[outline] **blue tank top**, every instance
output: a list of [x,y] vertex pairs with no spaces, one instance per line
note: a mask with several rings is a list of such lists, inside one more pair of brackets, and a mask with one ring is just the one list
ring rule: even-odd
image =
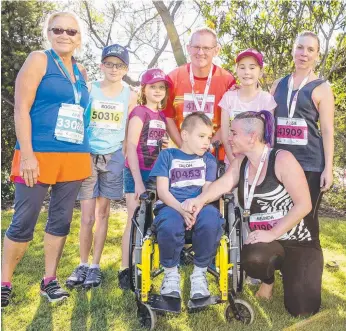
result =
[[92,83],[92,86],[90,94],[90,101],[87,113],[89,123],[88,130],[88,136],[91,149],[91,153],[102,155],[112,153],[122,148],[122,143],[125,138],[125,131],[128,114],[129,101],[130,97],[130,87],[124,86],[120,94],[115,97],[108,97],[103,94],[100,83],[99,81]]
[[[60,70],[53,58],[50,52],[46,50],[45,53],[47,57],[47,65],[46,72],[41,81],[37,89],[35,99],[31,108],[30,113],[32,128],[32,146],[34,152],[70,152],[79,153],[90,152],[86,131],[86,124],[85,116],[86,112],[84,112],[84,139],[82,144],[78,144],[57,140],[54,135],[59,109],[62,103],[75,104],[75,98],[73,88],[70,81]],[[82,74],[80,74],[81,88],[81,95],[80,106],[86,109],[89,101],[89,95],[86,83]],[[20,149],[18,140],[15,148]]]
[[[319,78],[306,84],[299,92],[295,112],[293,118],[304,119],[307,125],[307,139],[308,141],[306,145],[294,145],[278,143],[277,138],[275,140],[275,148],[288,150],[294,155],[304,170],[304,171],[323,172],[325,164],[324,157],[323,142],[318,125],[319,115],[312,99],[312,93],[315,88],[325,82]],[[274,96],[277,106],[275,113],[276,125],[279,117],[288,117],[287,99],[288,89],[288,82],[290,75],[288,75],[280,81],[276,89]],[[297,91],[293,91],[290,102],[291,105],[293,97]]]

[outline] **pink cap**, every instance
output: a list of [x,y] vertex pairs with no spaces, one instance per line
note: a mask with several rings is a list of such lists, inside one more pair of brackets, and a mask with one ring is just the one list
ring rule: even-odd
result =
[[242,59],[249,56],[254,57],[258,63],[261,68],[263,67],[263,55],[255,49],[250,48],[248,49],[247,49],[238,54],[236,58],[236,63],[237,63]]
[[169,86],[167,87],[172,87],[172,83],[169,77],[161,70],[156,68],[157,69],[150,69],[145,72],[142,76],[141,79],[141,83],[142,85],[149,84],[153,84],[157,82],[163,81]]

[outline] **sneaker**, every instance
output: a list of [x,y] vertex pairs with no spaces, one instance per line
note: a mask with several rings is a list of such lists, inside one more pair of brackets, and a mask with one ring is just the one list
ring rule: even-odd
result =
[[206,276],[206,273],[202,272],[197,272],[199,273],[194,273],[190,276],[191,286],[190,298],[193,299],[199,299],[206,298],[210,296],[210,293],[208,288],[208,284]]
[[61,287],[56,279],[55,280],[51,280],[47,285],[44,285],[44,280],[42,279],[40,287],[41,291],[41,295],[46,296],[50,303],[51,302],[55,302],[63,300],[69,297],[70,296],[68,292],[61,288]]
[[1,286],[1,306],[2,308],[8,306],[10,297],[12,290],[13,289],[7,286]]
[[79,265],[79,266],[75,268],[71,275],[70,275],[66,281],[66,286],[70,289],[80,286],[84,283],[85,279],[86,279],[89,268],[88,266],[83,266]]
[[177,272],[168,272],[170,273],[165,273],[164,278],[161,285],[160,294],[163,296],[171,297],[180,299],[181,298],[180,279],[180,274]]
[[100,268],[89,268],[86,278],[82,286],[83,289],[89,289],[92,287],[96,287],[100,286],[101,282],[101,272]]
[[119,286],[122,290],[126,290],[130,289],[130,272],[129,268],[128,268],[118,271],[118,276]]

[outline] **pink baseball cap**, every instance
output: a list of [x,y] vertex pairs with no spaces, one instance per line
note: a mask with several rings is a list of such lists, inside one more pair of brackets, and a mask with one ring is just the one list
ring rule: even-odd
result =
[[249,56],[254,57],[258,63],[261,68],[263,67],[263,55],[255,49],[249,48],[239,53],[236,58],[236,63],[237,63],[242,59]]
[[152,84],[156,83],[157,82],[163,81],[169,86],[167,87],[172,87],[172,83],[170,79],[162,70],[156,68],[154,69],[150,69],[148,70],[142,75],[141,80],[141,85]]

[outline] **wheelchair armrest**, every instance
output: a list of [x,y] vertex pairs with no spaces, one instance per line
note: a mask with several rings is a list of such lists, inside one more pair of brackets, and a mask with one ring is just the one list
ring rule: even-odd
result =
[[234,194],[232,193],[227,193],[222,196],[222,197],[224,201],[228,203],[232,201],[233,203],[234,201]]

